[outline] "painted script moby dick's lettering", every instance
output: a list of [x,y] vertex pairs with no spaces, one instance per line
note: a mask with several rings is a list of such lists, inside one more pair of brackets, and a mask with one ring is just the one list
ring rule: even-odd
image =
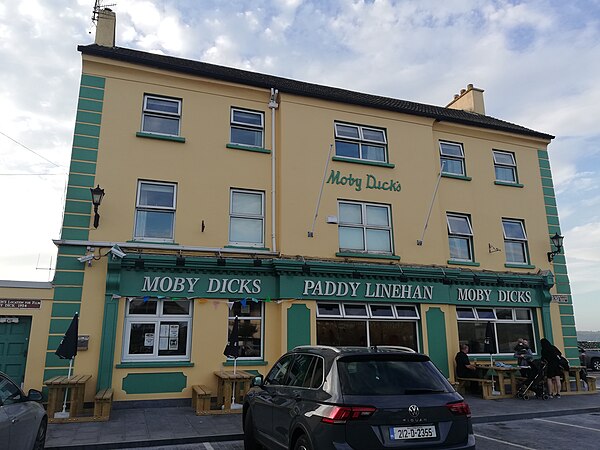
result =
[[352,297],[377,298],[404,299],[416,299],[431,300],[433,296],[433,286],[429,286],[398,284],[390,284],[376,283],[320,281],[304,280],[303,296],[318,297],[344,297],[348,296]]
[[462,289],[458,288],[458,301],[486,302],[490,302],[492,293],[497,294],[497,296],[494,300],[501,302],[524,303],[531,303],[532,299],[531,292],[527,291],[503,290],[493,291],[489,289]]
[[[328,184],[333,184],[353,187],[357,191],[361,191],[363,187],[363,178],[355,177],[351,174],[344,176],[338,171],[331,170],[330,176],[327,181]],[[400,182],[392,179],[383,181],[378,180],[374,175],[368,174],[366,176],[366,182],[364,185],[366,189],[371,189],[395,192],[401,192],[401,187]]]
[[[197,284],[200,278],[175,277],[152,277],[146,276],[143,283],[142,292],[185,293],[194,293]],[[235,294],[260,294],[261,290],[261,279],[249,279],[233,278],[229,279],[209,278],[207,287],[201,292],[212,293]]]

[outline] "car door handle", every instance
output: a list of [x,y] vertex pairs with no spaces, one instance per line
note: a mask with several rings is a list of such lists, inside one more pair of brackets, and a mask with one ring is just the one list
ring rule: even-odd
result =
[[11,423],[13,424],[19,421],[19,419],[17,418],[13,418],[12,420],[11,418]]

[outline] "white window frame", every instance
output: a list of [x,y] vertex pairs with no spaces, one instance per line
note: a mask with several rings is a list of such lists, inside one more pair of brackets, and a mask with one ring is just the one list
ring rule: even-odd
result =
[[[517,219],[502,218],[502,225],[505,248],[505,253],[507,256],[506,263],[509,264],[524,265],[528,265],[529,263],[528,241],[524,223],[524,221]],[[516,243],[520,243],[522,249],[524,261],[508,261],[508,252],[506,252],[506,242]],[[517,223],[520,225],[524,238],[507,237],[505,228],[504,223]]]
[[[236,359],[239,360],[249,361],[256,360],[264,360],[265,334],[265,329],[264,322],[265,311],[264,302],[258,302],[261,311],[260,316],[238,316],[239,324],[240,326],[242,321],[247,320],[258,320],[260,323],[260,336],[261,341],[260,350],[260,355],[258,356],[246,357],[240,356]],[[235,320],[235,315],[232,308],[231,308],[228,315],[227,330],[229,330],[229,323]],[[228,360],[233,360],[233,358],[227,357]],[[252,300],[247,300],[248,305]],[[229,335],[225,338],[228,339]]]
[[[338,222],[338,244],[339,242],[339,232],[340,228],[358,228],[362,229],[364,250],[361,250],[349,248],[340,248],[340,252],[390,255],[394,254],[393,236],[391,210],[391,205],[363,202],[357,202],[353,201],[339,200],[338,203],[338,218],[340,218]],[[369,229],[374,230],[382,230],[389,231],[389,245],[390,251],[383,251],[369,250],[367,239],[367,232]],[[367,225],[367,206],[379,207],[387,209],[388,224],[387,226]],[[358,223],[342,222],[340,211],[340,207],[342,204],[357,205],[361,206],[361,217],[362,223]]]
[[[236,107],[232,107],[230,113],[230,142],[231,144],[249,147],[264,148],[264,112],[257,111],[241,108]],[[260,131],[261,138],[261,142],[258,146],[235,142],[233,141],[232,136],[231,130],[235,128],[256,131]],[[260,125],[251,124],[246,122],[235,120],[235,112],[239,112],[257,115],[260,116]]]
[[[257,247],[262,248],[265,244],[265,197],[264,192],[260,191],[248,190],[233,188],[230,191],[229,224],[229,244],[234,246]],[[261,242],[257,243],[236,241],[232,240],[231,219],[234,218],[248,219],[255,220],[260,220],[261,224]],[[233,198],[235,193],[238,193],[250,195],[258,195],[261,199],[261,214],[253,214],[233,213]]]
[[[493,150],[493,156],[495,172],[495,177],[496,181],[504,183],[511,183],[516,184],[518,183],[516,159],[514,153],[510,152],[497,150]],[[511,181],[498,179],[496,172],[496,168],[502,168],[511,170],[513,175],[513,180]],[[507,163],[498,161],[497,156],[501,155],[508,156],[512,159],[512,163]]]
[[[460,176],[466,176],[464,151],[463,144],[459,143],[452,142],[446,141],[439,141],[440,162],[441,166],[441,170],[443,174],[446,174]],[[460,163],[461,171],[460,173],[452,172],[445,169],[446,165],[444,164],[445,160],[455,161]],[[460,152],[460,156],[453,154],[445,153],[444,148],[445,146],[452,147],[456,147]]]
[[[386,130],[381,128],[351,124],[342,122],[334,122],[334,133],[336,141],[346,141],[358,144],[359,148],[359,157],[355,158],[350,156],[342,155],[338,155],[336,150],[336,156],[349,159],[354,159],[364,161],[371,161],[379,163],[388,163],[388,147]],[[366,158],[363,154],[363,145],[375,146],[383,148],[384,160],[375,160]],[[358,137],[346,136],[338,132],[338,126],[349,127],[357,130]],[[364,137],[365,131],[371,131],[383,134],[382,135],[383,140],[375,140]]]
[[[189,314],[185,315],[167,315],[163,314],[163,307],[165,302],[174,301],[171,299],[164,299],[152,298],[148,301],[157,301],[157,310],[155,314],[129,314],[129,305],[135,299],[127,299],[125,306],[124,333],[123,338],[122,362],[148,362],[171,361],[190,361],[192,337],[193,300],[189,300]],[[160,322],[166,322],[174,321],[183,322],[187,322],[186,355],[175,355],[159,356]],[[155,330],[153,354],[133,355],[129,354],[130,335],[131,331],[131,325],[138,323],[151,323],[155,324]]]
[[[136,202],[134,226],[134,240],[139,241],[168,242],[173,242],[174,238],[176,214],[177,194],[177,183],[159,182],[142,180],[138,180],[138,185],[136,197]],[[163,212],[172,212],[173,218],[173,223],[170,238],[162,238],[147,236],[139,236],[136,234],[138,217],[138,212],[142,211],[146,211],[150,212],[154,211]],[[142,185],[152,185],[173,186],[173,198],[172,205],[167,207],[161,206],[155,206],[141,205],[140,201],[142,190]]]
[[[144,94],[142,116],[141,131],[145,133],[169,136],[180,136],[181,120],[182,100],[180,99],[169,97],[150,94]],[[155,131],[149,131],[144,129],[144,118],[147,116],[170,119],[177,119],[178,125],[177,130],[177,134],[159,133]],[[149,99],[153,99],[177,103],[177,113],[173,113],[155,110],[148,108],[147,104]]]
[[[450,259],[453,261],[459,261],[472,262],[474,261],[473,240],[473,231],[470,216],[465,214],[451,213],[447,213],[446,216],[449,242],[451,238],[452,239],[457,239],[466,240],[468,243],[469,258],[465,259],[461,258],[455,258],[450,255]],[[469,229],[469,233],[462,233],[452,229],[451,223],[449,218],[455,218],[464,219],[467,224]]]

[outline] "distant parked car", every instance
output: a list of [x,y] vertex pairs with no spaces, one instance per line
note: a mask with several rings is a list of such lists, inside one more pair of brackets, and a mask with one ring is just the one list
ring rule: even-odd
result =
[[43,449],[45,444],[47,425],[47,415],[40,403],[42,399],[41,391],[31,389],[26,396],[21,389],[6,375],[0,371],[0,448],[14,450],[34,450]]
[[362,449],[370,450],[427,448],[446,449],[475,449],[470,408],[461,395],[456,392],[427,356],[400,347],[348,347],[300,346],[282,356],[264,379],[260,374],[252,382],[252,386],[245,397],[243,408],[244,450],[255,450],[264,446],[269,449],[313,450]]
[[579,347],[581,365],[582,365],[592,370],[596,371],[600,371],[600,350],[594,349],[586,349]]

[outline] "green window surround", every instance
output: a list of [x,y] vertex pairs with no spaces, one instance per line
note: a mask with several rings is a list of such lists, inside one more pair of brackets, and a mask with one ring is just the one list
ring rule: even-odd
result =
[[338,252],[334,255],[337,257],[365,258],[377,259],[400,260],[400,256],[392,255],[387,255],[367,253],[340,252]]
[[153,362],[123,362],[115,365],[115,368],[148,368],[171,367],[194,367],[194,363],[190,362],[178,361],[157,361]]
[[345,162],[373,166],[391,168],[395,168],[395,164],[389,163],[379,162],[375,161],[361,160],[354,159],[337,156],[333,156],[332,159],[334,161]]
[[137,137],[154,139],[171,141],[181,143],[185,143],[186,141],[185,137],[162,135],[143,132],[136,132]]
[[507,268],[529,269],[535,269],[536,267],[535,265],[525,264],[511,264],[507,263],[503,265]]
[[271,150],[259,147],[253,147],[236,144],[232,144],[228,143],[227,145],[226,143],[226,148],[240,150],[253,152],[266,154],[270,154]]
[[468,266],[479,267],[481,263],[469,261],[447,260],[447,264],[452,265],[461,265]]
[[[269,364],[268,361],[262,360],[238,360],[236,366],[266,366]],[[228,360],[222,363],[222,365],[228,367],[233,367],[234,365],[234,361],[232,360]]]
[[506,186],[521,188],[525,187],[524,186],[523,184],[519,183],[515,183],[499,181],[495,181],[494,183],[495,185]]
[[270,251],[270,249],[265,247],[257,247],[243,246],[227,245],[223,247],[225,248],[238,249],[252,250],[263,251]]
[[460,175],[453,174],[447,173],[443,173],[442,172],[441,177],[446,178],[458,179],[460,180],[467,181],[471,181],[472,179],[472,177]]

